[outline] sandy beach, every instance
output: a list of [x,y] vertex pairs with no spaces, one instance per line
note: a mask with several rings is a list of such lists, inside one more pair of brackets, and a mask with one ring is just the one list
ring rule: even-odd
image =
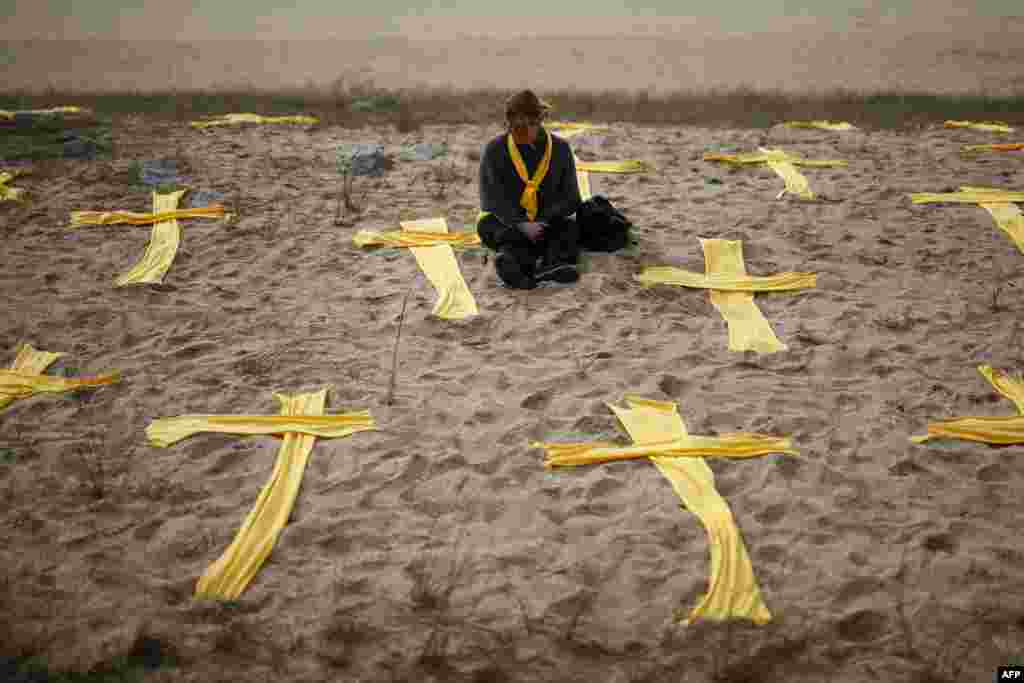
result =
[[[31,202],[5,205],[0,362],[9,366],[19,342],[69,354],[56,365],[82,377],[119,369],[122,382],[91,392],[39,396],[16,402],[2,415],[3,437],[17,456],[0,465],[6,542],[0,550],[7,644],[40,649],[55,666],[83,670],[129,647],[144,632],[178,655],[182,668],[154,673],[146,681],[742,681],[920,681],[929,664],[980,681],[1024,650],[1024,571],[1016,541],[1022,523],[1020,449],[962,442],[909,443],[932,421],[962,416],[1015,414],[975,370],[982,362],[1010,372],[1024,367],[1017,330],[1021,253],[983,209],[972,205],[911,205],[908,194],[972,185],[1024,189],[1022,153],[959,155],[964,144],[996,141],[992,133],[936,128],[921,133],[717,130],[619,125],[573,144],[582,160],[644,159],[656,172],[632,175],[593,174],[591,183],[634,221],[640,246],[631,254],[591,254],[578,285],[516,292],[502,287],[478,250],[457,257],[481,313],[461,322],[431,317],[435,294],[407,249],[361,250],[351,243],[356,229],[397,230],[399,220],[444,216],[452,230],[466,229],[477,216],[477,154],[498,126],[425,126],[421,131],[257,126],[203,130],[137,119],[119,123],[120,155],[112,161],[39,162],[14,184],[31,191]],[[742,432],[789,435],[801,455],[708,461],[734,516],[773,620],[765,626],[672,623],[707,590],[709,539],[653,465],[643,460],[547,472],[533,441],[577,435],[629,443],[608,407],[628,394],[675,402],[691,434]],[[316,441],[293,513],[271,556],[237,603],[223,608],[190,600],[198,577],[230,543],[274,466],[279,439],[205,434],[161,450],[146,444],[145,429],[155,419],[186,414],[274,414],[273,392],[298,393],[327,388],[327,413],[369,409],[380,430]],[[749,273],[816,272],[816,288],[754,298],[788,351],[766,355],[728,351],[726,326],[704,290],[640,286],[632,277],[651,264],[704,270],[699,238],[741,239]],[[143,255],[149,226],[67,227],[71,210],[150,210],[150,195],[126,181],[133,161],[175,157],[185,186],[241,203],[237,221],[186,220],[179,254],[162,284],[114,288],[113,279]],[[393,155],[403,143],[447,140],[449,156],[430,162],[398,161],[384,177],[356,179],[366,210],[345,227],[333,224],[338,182],[332,151],[341,142],[379,142]],[[775,199],[783,182],[767,167],[732,170],[701,160],[707,150],[755,151],[760,144],[849,166],[803,170],[820,200]],[[421,176],[439,164],[454,168],[458,178],[440,199]],[[408,288],[393,406],[385,404],[398,319]],[[993,287],[1005,283],[994,311]]]

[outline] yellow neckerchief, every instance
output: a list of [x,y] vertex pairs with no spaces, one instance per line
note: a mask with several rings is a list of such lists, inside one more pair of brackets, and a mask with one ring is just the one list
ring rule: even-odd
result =
[[526,209],[528,217],[532,221],[536,218],[538,207],[537,192],[549,169],[553,146],[551,134],[544,131],[547,137],[545,153],[532,179],[529,178],[527,168],[523,159],[519,152],[511,132],[507,134],[507,144],[511,159],[520,178],[526,185],[520,201],[521,206]]

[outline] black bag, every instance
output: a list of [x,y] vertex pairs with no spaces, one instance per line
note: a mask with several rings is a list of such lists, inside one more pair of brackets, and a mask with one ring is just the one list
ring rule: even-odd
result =
[[585,251],[613,252],[633,244],[630,232],[633,224],[603,196],[596,195],[582,203],[575,213],[580,233],[580,247]]

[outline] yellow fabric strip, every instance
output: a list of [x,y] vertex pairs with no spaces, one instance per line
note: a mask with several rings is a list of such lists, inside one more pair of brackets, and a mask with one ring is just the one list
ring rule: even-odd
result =
[[[181,233],[180,225],[173,218],[153,225],[150,241],[142,258],[128,271],[119,276],[115,281],[115,285],[119,287],[131,284],[148,283],[160,283],[171,265],[180,243]],[[187,190],[181,190],[163,195],[153,194],[153,214],[161,214],[175,211],[181,198]]]
[[322,438],[337,438],[373,428],[373,421],[368,411],[358,411],[344,414],[323,416],[300,414],[296,416],[289,414],[281,416],[241,415],[188,415],[154,420],[146,429],[146,435],[152,445],[158,447],[168,447],[199,432],[212,432],[243,435],[279,435],[287,433],[299,433]]
[[545,127],[559,136],[564,139],[569,139],[590,130],[605,130],[609,127],[583,122],[561,122],[556,121],[546,123]]
[[[713,472],[702,458],[651,457],[652,461],[669,481],[686,507],[699,518],[708,535],[710,558],[708,589],[683,622],[689,625],[699,618],[722,620],[733,618],[748,619],[757,624],[769,623],[772,616],[765,604],[754,575],[748,553],[728,505],[716,489]],[[634,442],[639,445],[668,441],[683,441],[689,436],[675,403],[640,399],[626,395],[627,409],[608,404]]]
[[987,144],[967,145],[962,148],[962,152],[997,151],[1019,151],[1024,150],[1024,143],[995,143],[993,144]]
[[1020,376],[1012,376],[995,369],[988,365],[980,365],[977,369],[989,382],[996,391],[1013,402],[1020,414],[1024,416],[1024,379]]
[[1000,394],[1014,402],[1019,414],[1015,416],[1005,417],[969,417],[927,424],[927,435],[910,437],[912,442],[923,443],[934,438],[951,438],[995,444],[1013,444],[1024,443],[1024,378],[1011,376],[995,369],[988,365],[981,365],[976,368],[993,387]]
[[775,171],[778,175],[784,179],[785,184],[785,188],[776,198],[780,198],[787,193],[795,195],[807,200],[812,200],[816,198],[815,194],[810,188],[807,180],[790,162],[778,161],[770,161],[766,164]]
[[0,118],[10,119],[13,120],[16,114],[44,114],[67,113],[80,113],[88,111],[80,107],[74,106],[60,106],[47,109],[23,110],[14,111],[6,110],[0,110]]
[[[710,300],[726,321],[729,335],[729,349],[733,351],[752,350],[759,353],[770,353],[785,350],[789,347],[779,341],[767,320],[754,302],[752,293],[743,292],[710,290]],[[746,276],[746,271],[742,253],[742,241],[712,240],[701,239],[704,252],[706,271],[710,276]]]
[[551,135],[546,135],[546,141],[545,152],[532,178],[528,175],[527,168],[511,133],[507,137],[507,147],[514,167],[521,180],[526,184],[519,203],[526,211],[530,221],[535,220],[538,209],[538,202],[537,193],[541,184],[549,171],[553,147],[553,141]]
[[838,131],[856,130],[857,128],[848,122],[834,122],[826,120],[814,120],[810,121],[793,121],[785,122],[783,125],[790,128],[808,128]]
[[990,188],[969,188],[961,187],[957,193],[914,193],[909,195],[913,204],[940,203],[970,203],[974,204],[1024,202],[1024,192],[999,190]]
[[225,207],[220,205],[188,209],[180,209],[158,213],[141,213],[125,211],[104,212],[100,211],[71,211],[71,226],[92,225],[108,225],[125,223],[135,225],[146,225],[175,219],[224,217],[226,213]]
[[13,171],[6,171],[0,172],[0,201],[19,201],[23,199],[25,195],[25,190],[19,188],[9,187],[7,184],[16,177],[27,174],[27,171],[17,169]]
[[73,389],[113,384],[119,381],[121,376],[119,370],[93,377],[69,378],[38,374],[29,374],[0,369],[0,396],[19,398],[24,398],[37,393],[62,393]]
[[946,128],[969,128],[982,131],[1006,133],[1013,132],[1014,129],[1004,122],[978,122],[964,121],[948,120],[943,123]]
[[[23,343],[18,347],[15,359],[10,368],[11,371],[27,375],[41,375],[56,359],[67,354],[61,352],[46,352],[37,350],[27,343]],[[0,412],[16,400],[17,396],[9,395],[0,390]]]
[[306,116],[264,116],[251,113],[236,113],[223,115],[210,120],[189,122],[191,127],[200,129],[214,126],[233,125],[245,123],[267,124],[280,123],[315,124],[319,122],[318,117]]
[[533,445],[548,449],[548,458],[544,465],[548,467],[572,467],[581,465],[653,457],[673,458],[714,456],[742,459],[777,453],[798,454],[788,438],[742,433],[726,433],[715,437],[688,436],[678,440],[659,444],[639,445],[624,447],[607,444],[568,444],[571,448],[557,448],[563,444],[538,443]]
[[592,198],[592,192],[589,174],[588,172],[577,169],[577,180],[581,198],[584,202]]
[[[233,541],[220,557],[206,570],[197,583],[195,597],[200,599],[235,600],[246,588],[272,551],[281,531],[287,523],[297,497],[306,465],[316,437],[310,434],[289,432],[285,434],[278,455],[274,470]],[[323,416],[327,388],[317,392],[292,396],[276,394],[284,419],[308,419],[312,416]],[[353,427],[341,437],[362,429]],[[372,429],[373,425],[367,414],[367,429]]]
[[782,150],[774,149],[759,148],[759,153],[734,154],[705,153],[703,157],[704,161],[713,161],[739,165],[758,164],[772,162],[788,162],[794,165],[813,167],[837,167],[846,166],[847,162],[840,160],[808,160],[798,156],[790,154]]
[[577,160],[576,165],[577,171],[583,171],[595,173],[641,173],[653,170],[651,165],[641,160],[608,161],[584,162]]
[[[422,247],[412,247],[411,249],[421,269],[434,286],[438,294],[438,299],[432,311],[433,315],[443,319],[461,319],[478,314],[477,304],[462,275],[452,247],[448,245],[437,245]],[[440,233],[448,233],[447,223],[443,217],[400,222],[402,229],[417,233],[427,232]]]
[[646,267],[635,279],[646,285],[661,284],[668,284],[680,286],[728,291],[763,292],[786,291],[816,287],[816,274],[808,272],[787,272],[769,276],[761,276],[739,275],[724,273],[708,275],[668,266]]
[[426,231],[404,230],[381,232],[365,230],[360,230],[353,236],[353,242],[357,247],[376,246],[399,247],[423,247],[447,244],[453,247],[459,247],[463,248],[475,246],[481,243],[478,233],[472,232],[445,233]]
[[935,438],[948,438],[1003,445],[1024,443],[1024,416],[1017,415],[1006,417],[969,417],[932,423],[927,426],[928,435],[911,437],[911,441],[919,444]]
[[67,354],[60,352],[40,352],[27,343],[20,345],[15,360],[10,369],[0,369],[0,412],[16,400],[26,398],[38,393],[60,393],[81,388],[113,384],[121,380],[120,372],[114,371],[93,377],[81,378],[67,378],[42,374],[56,359]]
[[1023,254],[1024,252],[1024,216],[1015,204],[1007,203],[983,203],[979,205],[992,216],[998,226],[1014,243]]

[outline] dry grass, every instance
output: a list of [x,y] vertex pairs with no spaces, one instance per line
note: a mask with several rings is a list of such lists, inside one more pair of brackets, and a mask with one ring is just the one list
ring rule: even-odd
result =
[[[992,97],[985,94],[948,95],[908,92],[865,92],[842,89],[798,95],[743,86],[727,90],[685,91],[662,94],[612,91],[590,92],[568,89],[545,92],[545,97],[554,103],[560,118],[656,125],[698,125],[712,127],[764,128],[791,119],[846,119],[865,129],[911,130],[948,119],[997,119],[1024,125],[1024,93],[1006,97]],[[245,111],[268,115],[309,114],[319,117],[322,125],[357,127],[368,125],[393,125],[401,132],[416,132],[426,120],[434,124],[488,123],[502,118],[502,104],[511,91],[496,89],[415,88],[389,92],[367,81],[349,85],[340,81],[329,87],[305,86],[277,92],[238,88],[213,91],[123,92],[62,92],[53,88],[40,92],[13,92],[0,96],[0,108],[16,109],[58,106],[73,100],[78,105],[89,107],[100,116],[141,115],[157,120],[172,121],[192,120],[206,115]]]

